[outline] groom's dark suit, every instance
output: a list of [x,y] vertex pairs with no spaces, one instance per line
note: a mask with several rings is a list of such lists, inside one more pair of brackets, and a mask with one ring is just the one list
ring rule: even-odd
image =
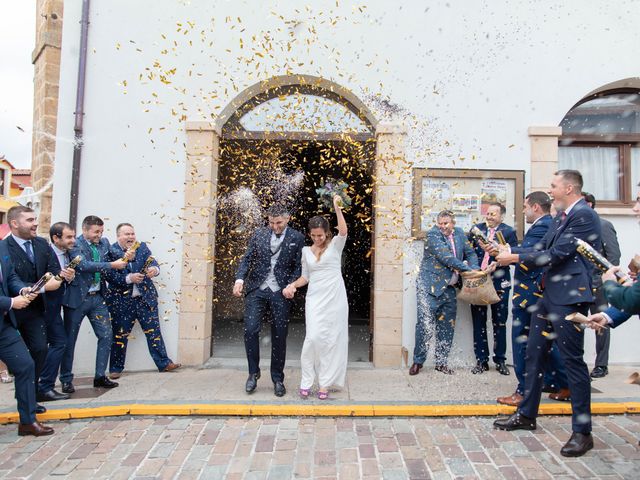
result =
[[244,281],[245,306],[244,329],[244,337],[250,375],[259,374],[259,337],[261,322],[268,308],[272,314],[272,334],[271,377],[273,382],[282,382],[284,378],[284,368],[286,353],[286,341],[288,330],[288,320],[291,301],[282,296],[282,289],[300,277],[301,273],[301,252],[304,245],[304,236],[299,232],[289,227],[284,231],[281,238],[277,238],[270,228],[262,227],[251,237],[247,251],[241,261],[235,279]]

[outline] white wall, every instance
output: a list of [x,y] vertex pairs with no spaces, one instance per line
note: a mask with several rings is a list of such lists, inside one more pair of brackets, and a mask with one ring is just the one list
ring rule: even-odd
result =
[[[529,170],[529,125],[557,125],[570,107],[592,89],[615,80],[637,75],[637,60],[640,56],[640,11],[637,1],[608,3],[575,1],[477,2],[469,9],[469,2],[391,2],[379,0],[367,2],[362,12],[350,2],[331,2],[264,1],[177,2],[173,0],[92,2],[88,61],[79,218],[91,213],[106,217],[109,237],[119,221],[131,221],[163,264],[162,287],[163,330],[170,354],[177,353],[177,296],[181,265],[180,214],[183,198],[185,134],[181,114],[190,120],[212,120],[240,91],[258,81],[289,72],[324,76],[350,89],[373,110],[378,119],[402,121],[410,129],[409,157],[417,166]],[[80,0],[66,0],[65,5],[53,219],[67,218],[79,39]],[[612,344],[612,362],[634,361],[632,338],[640,327],[630,326]],[[412,347],[416,297],[410,278],[406,278],[404,344]],[[78,370],[92,371],[95,339],[86,325],[78,349]],[[127,368],[152,368],[140,331],[131,345]],[[461,314],[455,341],[462,357],[471,358],[470,317]],[[614,218],[622,238],[625,260],[635,251],[628,236],[637,234],[633,220]],[[420,244],[407,246],[406,271],[414,271]],[[400,107],[393,115],[379,107],[381,97]],[[411,210],[407,207],[405,226],[409,227]],[[407,203],[412,196],[407,184]]]

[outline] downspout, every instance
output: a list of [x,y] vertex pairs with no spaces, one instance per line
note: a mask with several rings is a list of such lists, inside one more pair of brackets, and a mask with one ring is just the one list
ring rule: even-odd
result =
[[69,223],[75,229],[77,225],[80,170],[83,141],[84,96],[85,92],[86,66],[88,35],[89,20],[90,0],[83,0],[82,10],[80,42],[79,63],[76,98],[74,132],[74,146],[71,183],[70,202]]

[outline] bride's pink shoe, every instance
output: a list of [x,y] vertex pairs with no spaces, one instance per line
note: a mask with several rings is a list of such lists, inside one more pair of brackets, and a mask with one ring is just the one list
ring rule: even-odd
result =
[[310,394],[310,389],[305,389],[301,388],[299,391],[299,393],[300,397],[304,398],[308,398]]
[[319,400],[327,400],[329,397],[329,392],[327,391],[318,391],[317,396]]

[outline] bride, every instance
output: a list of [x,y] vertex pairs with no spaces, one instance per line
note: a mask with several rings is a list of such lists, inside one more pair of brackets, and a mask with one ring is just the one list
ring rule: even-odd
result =
[[343,387],[346,375],[348,344],[348,307],[346,291],[341,272],[341,258],[347,237],[347,226],[341,208],[341,198],[337,195],[332,198],[338,224],[338,235],[332,238],[330,225],[326,218],[318,215],[310,219],[308,226],[313,245],[304,247],[302,251],[302,276],[284,289],[283,294],[286,298],[292,298],[299,287],[309,284],[305,305],[306,333],[301,356],[301,374],[300,397],[307,398],[317,377],[319,387],[318,398],[325,401],[329,396],[328,389],[332,386]]

